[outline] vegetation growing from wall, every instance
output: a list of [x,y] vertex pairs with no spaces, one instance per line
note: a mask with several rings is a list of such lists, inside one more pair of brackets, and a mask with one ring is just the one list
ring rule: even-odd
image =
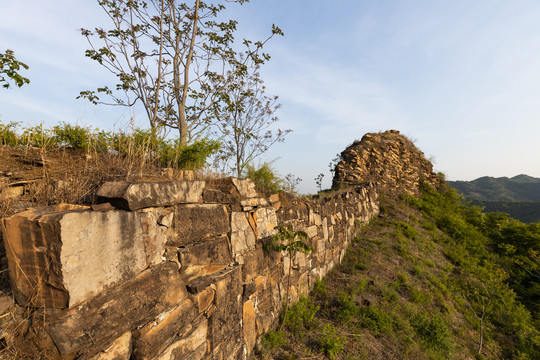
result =
[[540,339],[538,315],[538,258],[540,242],[540,229],[537,224],[527,225],[499,214],[483,214],[480,208],[466,206],[454,189],[447,188],[439,194],[424,183],[420,198],[382,196],[381,216],[360,230],[341,265],[328,275],[325,280],[317,282],[310,297],[293,306],[290,312],[313,313],[305,324],[285,327],[283,333],[273,333],[262,341],[258,357],[262,359],[320,358],[341,359],[536,359],[540,357]]

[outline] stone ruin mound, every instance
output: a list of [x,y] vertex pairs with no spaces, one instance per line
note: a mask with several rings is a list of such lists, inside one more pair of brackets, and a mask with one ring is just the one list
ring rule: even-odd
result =
[[422,151],[417,148],[410,139],[401,134],[396,130],[389,130],[381,133],[369,133],[363,136],[361,141],[356,141],[341,153],[341,160],[336,166],[333,181],[332,188],[337,189],[364,184],[369,182],[375,184],[379,192],[392,193],[396,194],[405,193],[418,196],[420,181],[425,181],[437,187],[441,184],[441,180],[433,171],[433,164],[426,159]]

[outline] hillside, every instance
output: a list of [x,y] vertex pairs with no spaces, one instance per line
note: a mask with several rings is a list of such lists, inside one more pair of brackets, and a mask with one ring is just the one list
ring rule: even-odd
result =
[[[286,320],[283,332],[277,331],[267,335],[259,350],[259,359],[473,359],[538,359],[540,355],[539,315],[540,285],[537,277],[531,276],[523,269],[538,271],[534,256],[540,249],[540,226],[526,225],[504,217],[481,213],[480,209],[463,206],[454,190],[449,189],[439,193],[426,186],[421,198],[384,196],[380,216],[358,232],[342,264],[324,280],[316,283],[314,293],[294,306]],[[489,233],[496,226],[502,230],[499,234]]]
[[499,178],[487,177],[482,177],[472,181],[449,181],[448,183],[461,193],[475,205],[485,208],[485,212],[501,212],[509,214],[512,217],[526,223],[540,222],[540,178],[536,178],[522,174],[511,178],[503,177]]
[[536,178],[521,174],[511,178],[505,177],[496,178],[492,177],[482,177],[472,181],[449,181],[448,183],[468,198],[485,201],[527,202],[540,202],[540,178]]

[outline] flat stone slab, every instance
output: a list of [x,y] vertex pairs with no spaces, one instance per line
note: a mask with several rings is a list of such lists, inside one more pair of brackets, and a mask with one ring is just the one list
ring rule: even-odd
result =
[[202,199],[202,195],[205,185],[205,181],[167,181],[165,182],[137,182],[133,183],[127,182],[108,182],[102,185],[97,194],[106,201],[121,209],[134,210],[150,207],[171,206],[176,204],[191,203],[199,203]]

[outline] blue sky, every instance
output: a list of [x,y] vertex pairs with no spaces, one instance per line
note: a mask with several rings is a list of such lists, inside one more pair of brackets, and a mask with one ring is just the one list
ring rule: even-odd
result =
[[[325,173],[324,186],[330,185],[329,162],[348,145],[368,132],[397,129],[413,139],[426,156],[435,158],[435,170],[445,172],[450,180],[470,180],[482,176],[513,176],[523,173],[540,178],[540,2],[531,0],[496,1],[468,0],[439,1],[347,0],[253,0],[244,6],[229,5],[231,17],[238,18],[240,35],[254,39],[265,38],[273,22],[284,30],[286,36],[273,39],[267,48],[273,59],[261,70],[269,93],[279,95],[282,106],[278,113],[281,127],[295,130],[285,143],[276,145],[262,160],[275,160],[274,165],[281,174],[293,173],[302,178],[301,191],[315,192],[315,175]],[[109,129],[127,126],[132,115],[145,125],[143,112],[96,106],[75,98],[81,90],[96,88],[110,81],[112,76],[84,56],[86,42],[77,29],[108,25],[96,1],[55,0],[53,8],[50,1],[3,1],[0,25],[0,51],[10,48],[31,68],[25,73],[32,83],[19,89],[0,90],[0,120],[53,125],[60,121],[89,125]]]

